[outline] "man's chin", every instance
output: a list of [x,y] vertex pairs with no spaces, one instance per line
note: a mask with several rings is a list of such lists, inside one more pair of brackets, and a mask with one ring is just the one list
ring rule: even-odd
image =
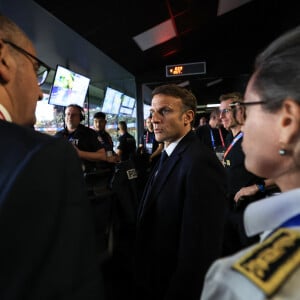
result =
[[155,133],[155,138],[157,142],[163,142],[164,141],[163,136],[159,133]]

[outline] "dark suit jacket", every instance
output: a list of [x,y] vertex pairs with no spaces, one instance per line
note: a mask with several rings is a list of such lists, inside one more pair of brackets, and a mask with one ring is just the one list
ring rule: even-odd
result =
[[0,134],[1,138],[0,157],[0,255],[1,259],[0,276],[0,300],[37,299],[101,299],[101,277],[99,273],[95,250],[95,234],[89,205],[79,158],[72,145],[62,139],[36,132],[32,129],[21,127],[11,123],[0,120]]
[[164,299],[172,300],[176,299],[199,300],[205,274],[212,262],[221,255],[222,235],[224,220],[225,192],[225,176],[224,169],[214,153],[201,143],[195,133],[191,131],[182,139],[166,162],[163,168],[157,177],[148,196],[146,196],[149,183],[146,187],[140,206],[138,215],[136,249],[136,263],[137,299],[157,300]]

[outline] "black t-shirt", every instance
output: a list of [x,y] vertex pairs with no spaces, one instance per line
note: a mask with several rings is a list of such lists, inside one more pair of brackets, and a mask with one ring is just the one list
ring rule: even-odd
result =
[[113,151],[113,142],[111,137],[109,133],[104,130],[102,131],[96,131],[97,133],[98,139],[101,144],[105,149],[105,151]]
[[[66,139],[73,144],[79,148],[77,149],[84,151],[95,152],[104,147],[102,145],[98,140],[96,131],[92,129],[81,124],[79,124],[79,125],[75,131],[71,133],[68,132],[67,128],[64,129],[60,131],[55,134],[56,137],[61,137]],[[96,162],[94,162],[86,160],[82,160],[82,161],[84,165],[84,171],[86,172],[90,172],[95,170],[96,168]]]
[[[242,135],[234,144],[230,150],[225,157],[224,161],[224,165],[227,176],[227,189],[228,199],[232,200],[231,205],[235,204],[233,201],[234,196],[242,187],[246,187],[255,184],[260,183],[264,180],[259,177],[248,171],[245,167],[245,156],[241,145],[243,138]],[[231,143],[234,139],[231,133],[227,136],[227,150]]]
[[121,158],[120,156],[121,161],[125,161],[129,159],[135,160],[136,152],[136,141],[134,137],[130,134],[127,132],[117,138],[119,142],[117,149],[119,149],[122,151]]

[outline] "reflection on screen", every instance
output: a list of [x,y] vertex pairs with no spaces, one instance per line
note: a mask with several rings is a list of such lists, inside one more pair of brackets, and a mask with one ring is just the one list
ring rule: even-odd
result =
[[66,106],[70,104],[76,104],[83,107],[85,99],[89,85],[90,79],[84,76],[74,72],[70,70],[59,65],[57,65],[53,83],[50,94],[49,99],[49,104],[62,106]]

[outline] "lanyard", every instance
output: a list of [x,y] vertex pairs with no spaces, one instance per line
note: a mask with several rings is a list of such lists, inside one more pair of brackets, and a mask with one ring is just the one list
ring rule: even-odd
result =
[[210,127],[210,131],[212,146],[214,150],[215,148],[215,142],[213,132],[211,128]]
[[146,143],[150,142],[149,141],[149,133],[147,129],[146,134]]
[[240,132],[233,140],[226,150],[224,154],[223,159],[225,159],[225,158],[228,154],[236,142],[243,136],[243,132]]
[[224,138],[223,137],[221,128],[220,127],[218,128],[221,141],[223,149],[224,148],[225,148]]

